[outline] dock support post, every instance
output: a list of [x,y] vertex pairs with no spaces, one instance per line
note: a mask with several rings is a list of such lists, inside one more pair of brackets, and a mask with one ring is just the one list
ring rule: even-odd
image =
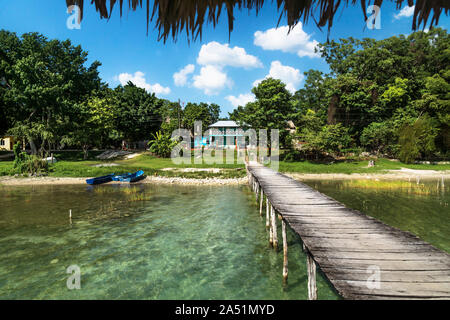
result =
[[259,211],[261,218],[262,216],[263,200],[264,196],[263,194],[263,190],[261,187],[260,198],[260,211],[259,209],[260,213]]
[[283,283],[285,284],[287,283],[288,275],[288,250],[287,241],[286,228],[286,224],[284,220],[282,220],[282,228],[283,248]]
[[272,234],[273,232],[272,241],[273,247],[276,249],[278,247],[277,230],[276,220],[275,215],[275,211],[272,205],[271,204],[271,209],[272,227]]
[[269,199],[267,198],[267,194],[266,196],[266,228],[269,228],[270,225],[269,220]]
[[314,260],[309,251],[307,251],[307,263],[308,283],[308,299],[311,300],[317,300],[317,296],[316,275],[316,265]]
[[256,193],[256,200],[258,200],[258,195],[260,187],[258,182],[256,182],[256,191],[255,189]]
[[272,211],[270,215],[269,232],[269,241],[270,245],[274,246],[273,245],[273,230],[272,215]]

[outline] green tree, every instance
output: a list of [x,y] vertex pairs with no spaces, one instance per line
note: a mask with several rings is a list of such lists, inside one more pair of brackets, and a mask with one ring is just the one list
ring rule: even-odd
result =
[[261,82],[257,86],[252,89],[252,93],[256,96],[256,101],[247,103],[244,107],[239,107],[229,114],[231,119],[240,123],[246,124],[257,130],[260,129],[280,129],[280,141],[284,146],[287,134],[286,129],[286,122],[293,117],[293,106],[292,97],[285,85],[281,80],[271,78],[267,78]]
[[414,123],[405,123],[399,132],[399,144],[400,148],[399,153],[399,159],[403,162],[408,163],[412,163],[416,158],[431,157],[436,149],[435,144],[435,140],[439,130],[436,125],[435,120],[426,115],[425,115],[417,119]]
[[381,153],[393,156],[395,153],[396,148],[395,148],[398,137],[398,135],[391,121],[386,121],[384,122],[372,122],[370,125],[363,129],[360,139],[361,145],[371,152]]
[[318,158],[322,155],[325,154],[336,156],[342,154],[346,148],[350,146],[352,139],[346,127],[339,123],[334,125],[325,125],[318,132],[308,129],[303,129],[300,134],[300,138],[307,143],[302,146],[302,149]]
[[20,38],[13,33],[2,30],[0,34],[0,49],[3,53],[3,58],[0,65],[7,84],[7,90],[2,93],[2,104],[10,113],[6,116],[9,120],[9,131],[20,138],[24,137],[29,141],[33,154],[39,150],[41,154],[56,146],[62,136],[71,126],[71,122],[68,116],[74,104],[84,101],[93,91],[100,88],[100,80],[97,69],[100,63],[96,61],[88,67],[85,66],[87,59],[87,53],[82,50],[80,46],[73,46],[70,41],[49,40],[41,34],[35,33],[26,33]]
[[184,128],[189,129],[194,134],[194,121],[202,121],[202,126],[203,130],[204,130],[219,119],[220,107],[216,104],[211,104],[209,105],[205,103],[187,103],[183,113],[183,122]]
[[159,129],[163,120],[159,111],[163,104],[163,101],[159,99],[153,94],[148,93],[145,89],[138,87],[130,81],[124,86],[119,86],[114,89],[114,98],[116,106],[115,122],[115,127],[118,131],[123,139],[132,142],[144,140]]

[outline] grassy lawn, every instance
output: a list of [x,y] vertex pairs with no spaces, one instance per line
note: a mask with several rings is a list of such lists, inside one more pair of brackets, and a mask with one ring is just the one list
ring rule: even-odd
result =
[[[143,169],[146,175],[154,175],[168,177],[201,178],[209,178],[213,177],[222,178],[236,178],[245,176],[244,164],[208,164],[204,163],[200,164],[182,164],[178,165],[173,163],[170,158],[159,158],[145,154],[139,156],[132,159],[122,160],[98,160],[94,158],[99,153],[91,152],[88,160],[83,160],[82,152],[63,152],[61,153],[55,153],[55,157],[60,161],[50,166],[49,176],[58,177],[89,177],[100,176],[112,173],[120,174],[129,172],[133,172]],[[175,170],[160,170],[164,168],[218,168],[225,169],[218,173],[208,172],[182,172]],[[9,175],[12,169],[13,161],[0,161],[0,176]],[[113,163],[118,166],[107,166]]]
[[[55,157],[60,161],[50,166],[49,176],[58,177],[89,177],[100,176],[112,173],[120,174],[130,172],[134,172],[141,169],[148,175],[153,175],[167,177],[202,178],[209,178],[213,177],[224,178],[230,178],[245,177],[244,164],[225,164],[205,164],[207,163],[197,164],[192,163],[178,165],[173,163],[170,158],[159,158],[146,154],[141,155],[132,159],[124,160],[99,160],[94,157],[102,152],[98,151],[90,152],[88,160],[83,160],[83,156],[82,152],[61,152],[55,153]],[[378,159],[376,163],[375,167],[367,168],[367,161],[360,161],[338,162],[331,164],[320,164],[308,161],[290,162],[280,161],[279,171],[283,172],[302,173],[382,173],[386,170],[393,170],[405,168],[424,170],[450,170],[450,165],[437,165],[415,164],[409,165],[385,159]],[[209,172],[183,172],[177,169],[184,168],[218,168],[223,169],[219,173]],[[12,169],[12,161],[0,161],[0,176],[9,175]],[[165,168],[173,168],[176,170],[161,170]],[[117,166],[107,166],[112,163],[117,164]]]
[[382,173],[386,170],[397,170],[402,168],[406,168],[420,170],[450,170],[450,165],[448,164],[437,165],[427,164],[406,164],[399,162],[386,159],[378,159],[374,167],[367,168],[368,161],[337,162],[332,164],[320,164],[307,161],[291,162],[280,161],[279,167],[279,171],[283,172],[302,173],[344,173],[348,174],[355,173]]

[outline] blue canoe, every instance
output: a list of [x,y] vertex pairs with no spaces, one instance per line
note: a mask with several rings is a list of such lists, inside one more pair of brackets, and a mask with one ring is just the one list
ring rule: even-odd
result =
[[112,181],[121,181],[121,179],[125,178],[131,175],[131,173],[126,173],[124,174],[116,175],[112,177]]
[[93,185],[105,183],[112,181],[112,178],[116,175],[114,174],[109,174],[109,175],[98,177],[93,178],[89,179],[86,179],[86,183],[90,185]]
[[136,172],[131,174],[119,176],[119,180],[122,182],[128,182],[130,183],[138,181],[143,179],[146,177],[143,170],[140,170]]

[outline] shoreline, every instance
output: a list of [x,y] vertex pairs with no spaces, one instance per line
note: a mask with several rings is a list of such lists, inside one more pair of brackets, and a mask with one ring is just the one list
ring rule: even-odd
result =
[[409,181],[425,180],[450,179],[450,171],[418,170],[391,170],[385,173],[351,173],[353,174],[337,173],[283,173],[286,175],[296,180],[302,181],[317,180],[383,180],[390,181],[394,180]]
[[[397,180],[410,181],[425,180],[450,179],[450,171],[418,170],[405,169],[401,170],[391,170],[385,173],[354,173],[350,174],[340,173],[283,173],[296,180],[302,181],[317,180]],[[148,176],[143,180],[133,184],[149,184],[153,183],[160,184],[202,185],[239,185],[248,183],[247,177],[237,178],[193,178],[171,177]],[[60,177],[17,177],[8,176],[4,177],[0,177],[0,186],[17,186],[40,185],[71,185],[86,184],[86,178]],[[112,181],[106,184],[120,184],[121,182]]]
[[[192,185],[239,185],[248,183],[247,177],[239,178],[209,178],[203,179],[193,178],[171,177],[148,176],[144,179],[134,183],[131,185],[144,184],[169,184]],[[24,178],[10,177],[0,177],[0,186],[17,186],[50,185],[86,185],[86,178],[60,177],[28,177]],[[123,184],[121,181],[112,181],[101,185]]]

